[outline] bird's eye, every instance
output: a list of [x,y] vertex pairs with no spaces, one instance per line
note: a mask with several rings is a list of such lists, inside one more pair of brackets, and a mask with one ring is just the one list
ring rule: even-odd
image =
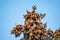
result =
[[27,20],[31,17],[27,17],[26,20]]
[[30,25],[33,26],[33,24]]

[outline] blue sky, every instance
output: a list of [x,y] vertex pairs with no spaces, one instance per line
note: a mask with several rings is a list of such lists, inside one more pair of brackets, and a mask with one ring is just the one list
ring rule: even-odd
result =
[[36,12],[40,14],[41,13],[46,13],[46,15],[44,19],[42,19],[43,24],[44,23],[47,22],[47,28],[45,29],[49,29],[49,28],[54,31],[60,27],[60,0],[0,0],[0,40],[19,40],[22,36],[23,38],[23,34],[22,33],[21,37],[15,38],[15,36],[10,34],[11,29],[13,29],[13,27],[17,24],[24,24],[24,20],[23,15],[26,14],[26,10],[32,11],[30,10],[32,10],[32,6],[35,5],[36,5],[37,9]]

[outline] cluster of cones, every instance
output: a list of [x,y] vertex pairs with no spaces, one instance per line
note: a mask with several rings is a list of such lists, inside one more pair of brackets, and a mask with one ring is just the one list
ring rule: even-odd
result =
[[[25,20],[25,24],[23,25],[19,25],[21,24],[16,25],[16,28],[15,26],[11,32],[11,34],[15,34],[16,38],[17,37],[22,33],[24,33],[24,38],[20,39],[21,40],[52,40],[54,37],[54,40],[57,40],[57,37],[60,37],[60,29],[56,30],[56,32],[53,32],[53,31],[49,29],[50,30],[46,30],[46,23],[43,24],[41,21],[41,18],[42,20],[45,16],[45,14],[39,14],[35,12],[36,8],[34,5],[32,12],[27,11],[27,13],[28,14],[24,15]],[[49,38],[51,39],[48,39]]]

